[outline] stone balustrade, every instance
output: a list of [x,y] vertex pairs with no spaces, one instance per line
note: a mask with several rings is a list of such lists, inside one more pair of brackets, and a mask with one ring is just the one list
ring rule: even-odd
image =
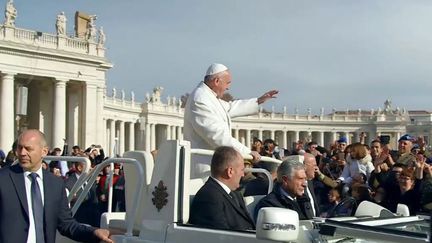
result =
[[80,38],[74,37],[70,37],[46,33],[30,30],[8,26],[1,26],[0,31],[0,40],[4,40],[9,42],[13,42],[19,44],[23,44],[50,49],[62,50],[68,52],[84,54],[101,57],[105,57],[105,49],[102,45],[98,44],[92,40],[87,40]]

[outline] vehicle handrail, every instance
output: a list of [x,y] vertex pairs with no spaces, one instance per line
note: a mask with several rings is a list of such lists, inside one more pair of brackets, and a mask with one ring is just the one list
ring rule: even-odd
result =
[[[88,181],[89,181],[78,198],[72,209],[73,214],[76,212],[95,181],[99,173],[108,165],[115,163],[123,163],[132,164],[136,166],[138,175],[137,180],[137,184],[134,195],[133,203],[131,208],[127,210],[126,215],[126,231],[125,236],[133,236],[133,228],[135,220],[137,216],[136,212],[138,208],[139,200],[140,200],[144,183],[144,170],[142,166],[136,159],[126,158],[109,158],[96,166],[90,174],[91,175]],[[110,185],[112,188],[112,180]]]
[[[191,149],[191,154],[195,154],[212,156],[214,152],[214,150],[200,149]],[[282,162],[281,160],[270,157],[265,156],[261,156],[261,157],[260,161],[269,162],[271,162],[281,164]],[[243,155],[243,158],[248,160],[252,160],[253,159],[252,155],[248,155]]]
[[271,193],[271,192],[273,188],[273,180],[271,175],[269,171],[265,169],[261,168],[245,168],[245,172],[258,173],[264,173],[267,177],[269,183],[268,186],[268,190],[267,194]]
[[[269,182],[268,193],[272,192],[273,186],[273,180],[271,175],[268,170],[260,168],[247,168],[246,167],[245,172],[249,172],[264,173],[267,177]],[[196,154],[203,155],[212,156],[214,152],[214,150],[199,149],[191,149],[191,154]],[[267,162],[271,162],[279,164],[283,163],[282,162],[281,160],[270,157],[265,156],[261,156],[261,157],[260,161]],[[243,155],[243,158],[248,160],[252,160],[253,159],[252,155]]]
[[55,161],[78,162],[83,163],[84,167],[83,171],[81,175],[73,187],[69,192],[69,194],[67,198],[69,203],[70,203],[74,196],[78,191],[78,190],[82,187],[78,185],[82,185],[86,180],[88,176],[91,167],[91,163],[89,159],[87,157],[71,156],[45,156],[42,160]]

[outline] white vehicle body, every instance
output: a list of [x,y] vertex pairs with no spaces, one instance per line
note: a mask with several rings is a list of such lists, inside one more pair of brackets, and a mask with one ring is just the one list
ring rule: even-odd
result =
[[[347,239],[364,239],[357,242],[423,242],[428,242],[428,232],[412,234],[408,231],[386,230],[378,230],[380,225],[408,223],[418,223],[423,226],[429,223],[428,219],[417,217],[396,217],[385,209],[372,203],[359,206],[356,216],[361,216],[361,220],[353,217],[335,220],[320,219],[300,221],[296,212],[288,209],[276,208],[264,208],[260,210],[256,226],[257,231],[236,231],[209,229],[188,224],[190,202],[194,195],[204,183],[204,179],[190,179],[190,160],[192,152],[203,153],[199,150],[191,150],[189,143],[185,141],[167,141],[159,150],[155,162],[149,153],[142,151],[133,151],[124,153],[124,158],[110,159],[104,162],[95,170],[89,176],[101,169],[111,162],[126,162],[124,166],[126,185],[126,213],[106,213],[102,216],[101,227],[111,229],[119,233],[112,236],[115,242],[124,243],[201,242],[209,243],[226,242],[251,243],[258,242],[342,242]],[[249,211],[253,211],[253,207],[262,196],[244,198]],[[378,218],[382,214],[393,218],[391,222]],[[58,243],[73,242],[63,238],[59,238]],[[90,188],[91,183],[87,183],[85,190]]]

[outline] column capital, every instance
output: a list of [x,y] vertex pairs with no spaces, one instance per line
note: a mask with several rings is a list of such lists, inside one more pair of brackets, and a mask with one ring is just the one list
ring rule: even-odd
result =
[[56,82],[65,82],[65,83],[69,81],[71,79],[65,78],[54,77],[53,80]]
[[96,89],[98,87],[97,84],[90,83],[86,82],[86,88],[91,88]]
[[96,86],[97,90],[97,92],[105,92],[105,86]]
[[54,81],[55,87],[65,87],[67,82],[69,81],[67,80],[59,79],[55,79]]
[[5,77],[12,77],[18,74],[14,72],[3,72],[3,70],[0,74],[0,77],[4,78]]

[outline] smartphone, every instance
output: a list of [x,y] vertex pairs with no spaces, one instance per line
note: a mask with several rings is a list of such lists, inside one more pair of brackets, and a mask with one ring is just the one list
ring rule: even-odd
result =
[[339,152],[338,155],[338,160],[345,160],[345,153],[343,152]]

